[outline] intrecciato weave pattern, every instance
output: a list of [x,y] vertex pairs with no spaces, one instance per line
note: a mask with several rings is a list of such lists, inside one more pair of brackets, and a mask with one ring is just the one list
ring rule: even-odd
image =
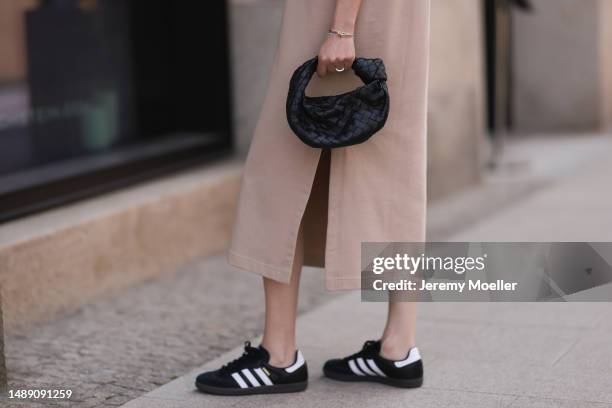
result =
[[287,119],[291,128],[302,141],[311,147],[320,148],[332,148],[343,147],[358,144],[367,140],[384,126],[389,112],[389,96],[386,82],[387,78],[384,64],[381,59],[373,59],[357,58],[354,62],[352,68],[357,76],[363,81],[364,85],[350,92],[333,96],[307,97],[305,91],[317,68],[317,57],[307,61],[294,72],[290,84],[286,107]]

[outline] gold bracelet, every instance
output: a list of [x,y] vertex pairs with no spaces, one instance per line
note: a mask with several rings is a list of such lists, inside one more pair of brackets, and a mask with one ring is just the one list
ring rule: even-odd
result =
[[342,31],[330,29],[328,32],[328,35],[335,35],[341,38],[350,38],[354,36],[354,34]]

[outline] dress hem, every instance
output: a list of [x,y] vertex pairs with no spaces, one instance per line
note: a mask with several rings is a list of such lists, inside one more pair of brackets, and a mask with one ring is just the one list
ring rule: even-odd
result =
[[[289,283],[291,274],[290,269],[268,264],[244,255],[242,255],[230,250],[227,255],[227,259],[229,264],[246,271],[283,283]],[[339,278],[325,278],[325,284],[327,291],[352,290],[357,290],[361,288],[361,278]]]
[[237,253],[232,251],[228,251],[227,259],[229,264],[239,268],[285,284],[290,282],[291,268],[285,268],[271,265]]

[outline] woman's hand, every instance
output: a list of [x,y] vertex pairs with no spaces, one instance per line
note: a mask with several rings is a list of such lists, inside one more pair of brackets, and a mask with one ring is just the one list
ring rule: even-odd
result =
[[[329,33],[319,52],[317,72],[320,77],[322,77],[329,73],[350,69],[355,59],[355,44],[354,40],[355,24],[361,5],[362,0],[336,0],[336,5],[334,17],[331,28],[337,34]],[[340,33],[349,35],[339,35]]]
[[343,37],[332,35],[328,35],[319,52],[318,59],[317,73],[321,77],[325,76],[328,72],[333,73],[337,72],[336,70],[350,69],[355,59],[355,45],[353,37]]

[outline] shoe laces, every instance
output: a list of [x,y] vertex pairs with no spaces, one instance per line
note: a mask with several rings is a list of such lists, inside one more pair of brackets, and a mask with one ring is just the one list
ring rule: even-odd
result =
[[364,344],[361,350],[345,358],[345,360],[349,360],[352,359],[366,355],[368,355],[375,351],[379,346],[379,341],[371,340],[367,340]]
[[222,366],[221,370],[225,372],[231,371],[235,371],[236,368],[239,368],[249,364],[249,363],[253,362],[261,357],[261,350],[257,348],[251,346],[251,342],[246,341],[244,345],[244,350],[242,355],[236,359]]

